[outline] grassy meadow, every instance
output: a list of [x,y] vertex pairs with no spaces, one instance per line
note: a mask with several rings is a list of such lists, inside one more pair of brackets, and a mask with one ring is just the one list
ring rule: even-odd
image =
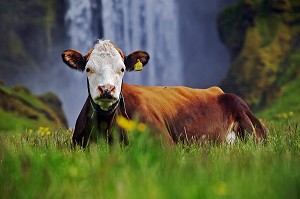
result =
[[[153,139],[150,132],[140,132],[136,129],[129,133],[130,143],[129,147],[122,147],[117,144],[109,147],[102,141],[86,150],[77,149],[72,151],[70,143],[71,132],[66,130],[60,130],[43,127],[36,129],[32,129],[13,131],[5,131],[0,133],[0,198],[58,198],[138,198],[225,198],[300,198],[300,156],[299,103],[292,103],[300,96],[291,97],[299,83],[292,83],[284,89],[282,99],[269,108],[257,114],[263,119],[269,129],[268,141],[264,144],[254,143],[250,137],[245,141],[239,141],[232,145],[216,145],[209,143],[201,145],[178,145],[170,147],[164,146],[157,140]],[[282,105],[285,100],[291,103]]]

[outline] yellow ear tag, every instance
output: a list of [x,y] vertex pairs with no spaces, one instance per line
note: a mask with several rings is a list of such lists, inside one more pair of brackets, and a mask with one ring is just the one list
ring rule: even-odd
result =
[[143,66],[142,62],[138,59],[137,58],[137,62],[134,66],[134,70],[137,71],[141,71],[143,68]]

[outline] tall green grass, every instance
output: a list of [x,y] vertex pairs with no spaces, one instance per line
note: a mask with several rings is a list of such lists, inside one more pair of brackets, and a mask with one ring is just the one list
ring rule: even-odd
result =
[[243,142],[239,141],[232,145],[216,145],[212,143],[188,145],[165,146],[148,133],[129,132],[130,145],[122,148],[118,143],[110,147],[102,141],[85,150],[79,149],[71,150],[71,132],[63,130],[56,130],[41,128],[36,130],[0,132],[0,198],[87,198],[172,198],[296,198],[300,198],[300,146],[299,113],[300,109],[298,89],[300,81],[292,81],[283,88],[282,97],[272,105],[258,114],[262,118],[267,119],[266,124],[269,130],[268,141],[263,144],[254,143],[250,137]]
[[129,147],[122,147],[117,144],[109,147],[102,141],[86,150],[77,149],[71,150],[70,139],[71,133],[67,131],[53,131],[49,134],[43,134],[38,131],[0,133],[0,198],[124,198],[175,198],[294,198],[300,198],[300,132],[296,121],[288,119],[283,122],[269,123],[269,136],[266,144],[255,144],[250,137],[245,143],[239,141],[232,145],[215,145],[210,143],[199,145],[184,145],[168,146],[162,145],[160,141],[156,140],[148,133],[131,132],[129,135],[130,143]]

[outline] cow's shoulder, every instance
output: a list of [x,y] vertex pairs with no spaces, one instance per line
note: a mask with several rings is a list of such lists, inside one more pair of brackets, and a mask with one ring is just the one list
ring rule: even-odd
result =
[[215,86],[208,88],[207,90],[212,93],[217,95],[224,94],[223,90],[219,87]]

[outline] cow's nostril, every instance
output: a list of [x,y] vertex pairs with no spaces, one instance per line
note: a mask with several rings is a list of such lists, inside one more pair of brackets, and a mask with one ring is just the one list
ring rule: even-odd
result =
[[116,88],[115,86],[111,86],[111,92],[113,92],[117,89]]
[[103,86],[100,86],[99,84],[98,88],[98,92],[99,90],[100,94],[104,92],[104,90]]

